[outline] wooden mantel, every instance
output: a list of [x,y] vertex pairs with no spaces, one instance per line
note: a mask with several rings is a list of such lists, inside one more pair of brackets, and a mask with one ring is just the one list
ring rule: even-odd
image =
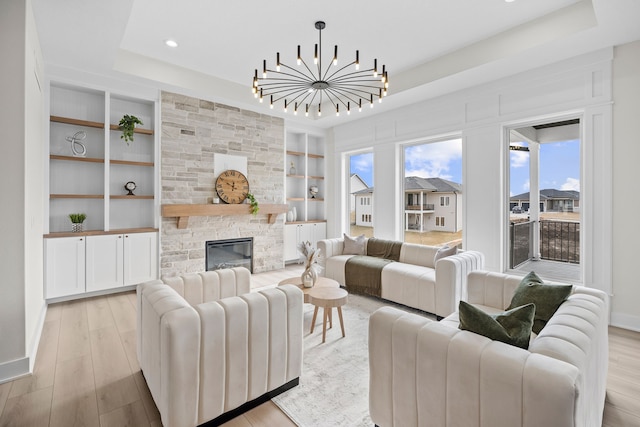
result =
[[[177,229],[186,229],[190,216],[207,216],[230,215],[251,215],[249,204],[163,204],[161,208],[161,217],[177,217]],[[268,215],[268,223],[274,224],[279,213],[286,213],[288,209],[288,205],[284,204],[259,204],[259,210],[258,215],[264,214]]]

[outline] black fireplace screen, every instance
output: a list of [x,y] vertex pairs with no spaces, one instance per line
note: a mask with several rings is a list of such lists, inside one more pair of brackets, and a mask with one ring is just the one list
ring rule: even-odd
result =
[[253,238],[240,238],[238,239],[233,239],[210,241],[205,242],[206,254],[206,270],[209,271],[225,268],[240,267],[246,267],[251,273],[253,265],[252,259],[253,245]]

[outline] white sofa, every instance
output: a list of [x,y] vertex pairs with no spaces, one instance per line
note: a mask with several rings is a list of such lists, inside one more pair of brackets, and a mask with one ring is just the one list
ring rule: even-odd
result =
[[[460,299],[464,297],[465,283],[467,275],[470,271],[482,269],[484,265],[484,257],[482,253],[474,251],[465,251],[440,259],[434,263],[434,258],[440,247],[406,243],[402,243],[399,260],[388,264],[383,268],[381,276],[381,298],[444,317],[454,312]],[[321,275],[335,280],[349,291],[349,286],[345,279],[345,263],[355,255],[344,254],[344,238],[335,238],[318,241],[318,248],[322,251],[320,259]],[[368,240],[365,239],[365,254]]]
[[[434,427],[468,426],[487,427],[569,427],[601,427],[604,406],[608,361],[608,297],[603,291],[574,286],[571,294],[537,336],[533,336],[528,350],[508,345],[458,328],[457,312],[439,323],[389,307],[381,308],[370,317],[369,342],[370,368],[370,415],[375,424],[382,427],[428,425]],[[468,302],[490,313],[504,311],[522,277],[480,271],[468,274]]]
[[250,294],[250,272],[244,268],[232,268],[142,283],[137,286],[137,352],[138,360],[152,396],[160,413],[163,427],[193,427],[211,420],[217,425],[297,384],[302,368],[303,293],[296,286],[283,286]]

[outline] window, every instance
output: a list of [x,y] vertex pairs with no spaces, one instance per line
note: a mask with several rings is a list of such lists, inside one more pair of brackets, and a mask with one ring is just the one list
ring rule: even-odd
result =
[[525,272],[534,270],[540,275],[560,280],[580,281],[581,277],[580,243],[581,239],[580,196],[580,152],[581,148],[579,119],[575,119],[509,129],[509,200],[507,204],[509,218],[507,222],[509,241],[507,247],[508,268]]
[[[462,194],[463,190],[462,179],[462,139],[448,139],[404,146],[404,189],[406,196],[401,198],[407,202],[404,207],[404,238],[406,242],[441,245],[446,243],[456,245],[460,244],[462,239]],[[434,211],[440,214],[435,217]]]
[[349,220],[349,234],[355,236],[363,234],[368,237],[373,237],[373,230],[371,218],[373,207],[373,200],[374,196],[371,189],[373,186],[373,163],[374,157],[372,152],[364,152],[366,153],[349,154],[345,155],[345,159],[349,168],[349,180],[348,191],[350,199],[348,216]]

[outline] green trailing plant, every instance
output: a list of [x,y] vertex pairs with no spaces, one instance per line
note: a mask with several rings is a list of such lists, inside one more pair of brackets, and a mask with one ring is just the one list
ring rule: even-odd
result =
[[136,125],[143,125],[142,121],[135,116],[131,115],[124,115],[120,121],[119,126],[122,131],[121,139],[124,139],[127,144],[134,139],[134,130]]
[[82,213],[73,213],[68,215],[72,223],[77,224],[83,223],[86,218],[86,214]]
[[250,211],[255,217],[259,211],[259,205],[257,201],[252,193],[248,193],[247,196],[250,202]]

